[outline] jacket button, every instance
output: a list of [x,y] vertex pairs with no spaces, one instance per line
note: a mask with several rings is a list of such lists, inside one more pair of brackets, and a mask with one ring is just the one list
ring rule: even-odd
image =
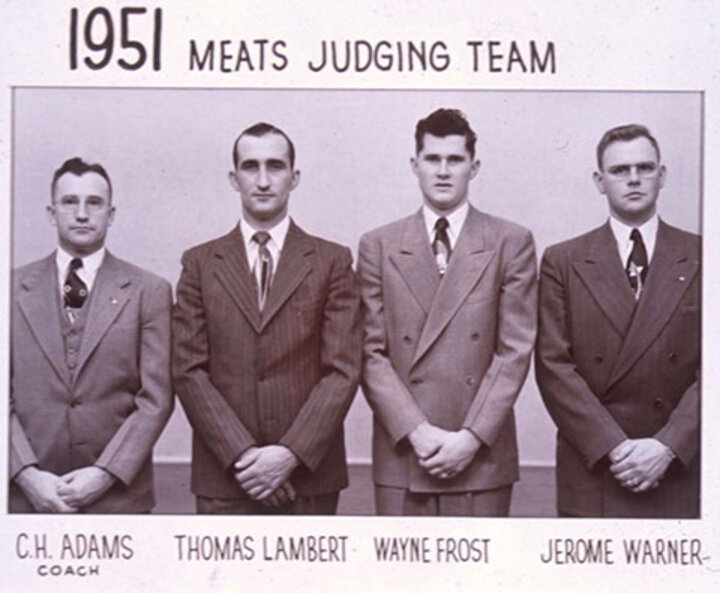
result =
[[475,384],[475,380],[474,377],[470,376],[467,376],[465,380],[466,384],[469,386],[471,386]]
[[403,341],[408,344],[412,342],[412,340],[410,336],[409,335],[405,335],[403,338]]
[[410,383],[413,385],[418,385],[422,383],[422,379],[415,377],[410,379]]
[[657,409],[663,409],[665,406],[664,400],[660,398],[656,398],[653,403],[654,407]]
[[70,407],[73,408],[77,407],[80,403],[78,400],[74,400],[70,402]]
[[601,364],[604,360],[603,356],[599,354],[596,354],[593,359],[596,364]]
[[668,357],[668,359],[671,363],[675,363],[677,361],[678,357],[677,353],[676,352],[672,352]]
[[479,341],[480,337],[480,334],[477,332],[473,332],[470,337],[471,337],[471,340],[475,341]]

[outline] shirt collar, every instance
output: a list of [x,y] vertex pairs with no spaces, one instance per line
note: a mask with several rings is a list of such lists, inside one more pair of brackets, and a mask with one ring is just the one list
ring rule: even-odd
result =
[[[270,247],[275,248],[278,253],[282,251],[282,247],[289,228],[290,216],[286,216],[273,227],[266,231],[270,236]],[[252,239],[257,230],[250,225],[242,216],[239,222],[239,227],[245,244],[246,250],[250,251],[251,245],[257,245]]]
[[[90,255],[79,258],[83,263],[82,269],[87,276],[94,277],[103,261],[106,251],[105,247],[102,247]],[[66,252],[62,247],[58,246],[56,253],[56,262],[58,269],[59,277],[63,283],[70,263],[75,257]]]
[[[80,258],[83,262],[83,266],[77,270],[77,274],[86,284],[88,291],[91,291],[98,271],[104,259],[106,251],[104,246],[98,250],[91,254]],[[69,268],[70,263],[75,257],[66,252],[62,247],[58,246],[55,257],[59,285],[61,293]]]
[[[469,208],[468,202],[466,201],[451,213],[444,216],[449,222],[448,233],[452,247],[454,247],[468,214]],[[422,205],[422,211],[426,229],[431,242],[435,234],[435,225],[437,220],[442,217],[433,211],[425,204]]]
[[651,258],[653,253],[659,224],[659,217],[656,212],[648,221],[639,226],[631,226],[611,216],[610,215],[609,222],[614,236],[622,255],[629,243],[632,230],[636,228],[640,233],[647,250],[648,258]]

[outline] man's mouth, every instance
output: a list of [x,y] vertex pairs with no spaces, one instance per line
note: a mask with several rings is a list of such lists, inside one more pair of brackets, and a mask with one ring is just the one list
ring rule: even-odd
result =
[[635,199],[644,197],[645,194],[642,192],[631,192],[626,194],[625,195],[626,198]]

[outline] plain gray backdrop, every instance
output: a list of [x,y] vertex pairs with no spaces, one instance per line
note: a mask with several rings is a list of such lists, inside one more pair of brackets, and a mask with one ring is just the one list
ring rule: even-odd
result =
[[[286,90],[198,90],[15,88],[13,95],[13,147],[12,262],[15,267],[46,255],[55,248],[55,232],[45,216],[51,176],[64,160],[75,155],[104,165],[112,178],[117,214],[108,237],[108,248],[115,254],[169,279],[174,285],[179,277],[181,253],[189,247],[227,232],[236,223],[240,210],[239,198],[228,183],[232,144],[238,132],[258,121],[267,121],[284,129],[295,143],[302,181],[289,200],[291,216],[307,231],[352,247],[354,255],[361,233],[413,212],[422,204],[417,184],[408,164],[414,150],[414,127],[418,119],[439,107],[455,107],[464,111],[478,135],[477,153],[483,165],[470,187],[471,202],[480,209],[524,225],[533,231],[539,259],[545,247],[596,227],[607,218],[607,204],[592,182],[596,144],[605,129],[631,122],[647,125],[658,139],[669,174],[659,202],[660,215],[673,225],[698,232],[701,208],[702,94],[679,92],[613,92]],[[516,405],[522,465],[552,465],[554,461],[554,427],[542,403],[531,372]],[[370,411],[360,391],[345,422],[348,454],[352,461],[370,460]],[[190,457],[190,428],[179,404],[155,449],[156,459],[184,461]]]

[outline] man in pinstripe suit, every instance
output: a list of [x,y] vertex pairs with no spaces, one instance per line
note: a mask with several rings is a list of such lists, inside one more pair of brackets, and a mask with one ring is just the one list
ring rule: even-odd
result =
[[359,300],[349,249],[304,233],[288,216],[289,194],[300,182],[292,143],[286,134],[270,124],[258,123],[242,132],[235,141],[229,182],[240,195],[242,210],[240,221],[227,235],[190,249],[184,254],[173,318],[174,340],[173,367],[175,386],[193,428],[192,486],[199,513],[335,514],[340,490],[348,485],[342,424],[358,383],[361,361],[361,330],[359,320]]

